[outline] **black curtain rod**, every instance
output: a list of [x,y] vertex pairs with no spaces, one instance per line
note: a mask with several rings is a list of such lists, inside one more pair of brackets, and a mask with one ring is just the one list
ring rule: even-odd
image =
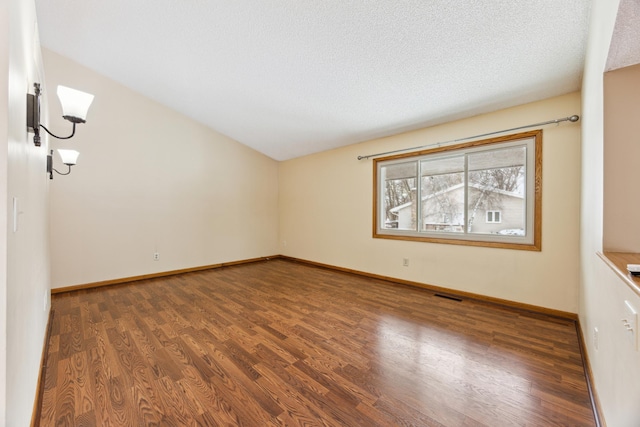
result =
[[468,137],[420,146],[384,152],[357,157],[358,160],[368,159],[385,155],[398,153],[402,152],[418,150],[431,147],[439,147],[446,144],[454,143],[487,136],[513,131],[542,126],[550,124],[556,124],[567,121],[576,122],[581,118],[577,115],[573,115],[571,116],[562,118],[528,125],[481,134]]

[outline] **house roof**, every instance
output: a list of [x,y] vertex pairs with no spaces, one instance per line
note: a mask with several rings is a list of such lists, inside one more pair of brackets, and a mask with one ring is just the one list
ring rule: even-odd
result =
[[[515,198],[524,199],[524,195],[516,192],[511,192],[486,186],[478,185],[480,184],[471,183],[468,187],[474,188],[478,190],[487,190],[497,194]],[[447,188],[438,192],[427,195],[422,197],[423,202],[432,198],[460,189],[464,187],[464,183],[460,183]],[[390,210],[391,213],[396,213],[401,210],[412,205],[414,202],[409,202],[395,207]]]

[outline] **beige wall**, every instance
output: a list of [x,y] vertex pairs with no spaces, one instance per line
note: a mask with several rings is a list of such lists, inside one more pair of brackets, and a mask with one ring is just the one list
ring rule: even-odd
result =
[[[433,127],[351,146],[280,163],[280,252],[285,255],[386,276],[424,283],[570,312],[577,312],[579,228],[580,124],[567,123],[545,127],[543,138],[543,223],[542,252],[534,252],[376,239],[372,239],[372,160],[357,161],[356,156],[445,141],[567,116],[580,113],[580,94],[574,93],[564,96]],[[409,258],[409,267],[402,267],[403,258]]]
[[605,250],[621,252],[640,252],[640,224],[638,220],[640,209],[640,198],[636,187],[640,181],[640,169],[638,162],[640,155],[640,64],[607,72],[604,76],[604,164],[604,191],[603,246]]
[[[609,427],[637,427],[640,423],[640,354],[627,339],[621,321],[625,299],[629,301],[640,311],[640,298],[630,290],[596,254],[603,249],[603,183],[605,179],[603,169],[603,147],[610,142],[604,139],[603,76],[619,3],[618,0],[595,0],[592,7],[590,32],[583,83],[582,158],[581,246],[580,319],[594,376],[594,384],[601,403],[606,423]],[[599,329],[598,348],[594,341],[594,327]]]
[[[45,173],[46,149],[47,139],[43,138],[43,147],[35,147],[26,130],[26,92],[33,93],[33,83],[43,81],[39,42],[37,34],[35,7],[33,0],[10,0],[0,5],[0,79],[3,83],[0,92],[0,212],[0,318],[0,426],[29,426],[36,393],[36,386],[49,307],[48,204],[48,184]],[[13,198],[19,200],[18,230],[13,229]]]
[[[77,128],[77,136],[68,141],[53,141],[52,148],[76,148],[81,154],[69,177],[55,175],[51,185],[51,226],[52,286],[56,288],[277,254],[277,214],[278,169],[275,161],[258,153],[53,52],[43,50],[48,90],[53,94],[58,83],[96,95],[85,123]],[[70,124],[62,119],[57,97],[50,96],[51,127],[62,135],[69,132]],[[60,171],[65,169],[56,153],[54,164]],[[160,261],[153,261],[154,252],[160,253]]]

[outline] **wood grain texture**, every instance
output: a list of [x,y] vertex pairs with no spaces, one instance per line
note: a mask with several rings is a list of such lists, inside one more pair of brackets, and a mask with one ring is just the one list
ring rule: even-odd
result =
[[52,302],[54,310],[46,360],[39,425],[44,426],[376,426],[595,426],[574,322],[466,299],[460,302],[435,296],[434,292],[282,260],[273,260],[95,289],[55,295]]
[[558,310],[502,299],[479,294],[446,288],[424,283],[417,282],[350,269],[330,265],[293,257],[279,255],[276,258],[305,264],[337,271],[354,274],[369,278],[387,281],[393,284],[401,284],[426,289],[438,294],[443,294],[454,298],[471,299],[481,302],[485,302],[495,304],[503,307],[512,308],[517,310],[528,311],[535,314],[539,314],[571,320],[578,321],[578,315],[574,313]]
[[198,271],[207,270],[256,262],[268,260],[279,257],[275,254],[274,256],[255,258],[208,265],[182,269],[176,270],[166,271],[155,273],[109,280],[88,283],[69,286],[50,289],[52,294],[64,293],[84,289],[91,289],[100,287],[133,282],[141,280],[164,277]]
[[623,282],[627,284],[636,294],[640,296],[640,276],[634,276],[629,273],[627,269],[627,264],[640,264],[640,254],[636,253],[632,253],[610,252],[609,251],[602,253],[598,253],[599,257],[604,260],[607,265],[621,278]]

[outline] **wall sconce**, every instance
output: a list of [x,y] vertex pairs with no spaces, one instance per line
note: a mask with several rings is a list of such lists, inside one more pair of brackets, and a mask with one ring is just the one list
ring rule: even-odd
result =
[[47,173],[49,173],[49,178],[53,180],[53,171],[61,175],[68,175],[71,171],[71,167],[77,163],[77,159],[79,155],[79,152],[75,150],[63,149],[57,149],[58,152],[61,158],[63,163],[68,166],[68,171],[63,173],[53,168],[53,149],[47,157]]
[[37,147],[41,145],[40,128],[42,128],[50,135],[58,139],[69,139],[74,136],[76,123],[85,123],[88,110],[93,100],[94,96],[90,94],[59,85],[57,89],[57,94],[62,106],[63,112],[63,118],[71,122],[73,126],[71,135],[64,137],[57,136],[49,131],[45,126],[40,123],[40,96],[41,92],[39,83],[34,83],[34,90],[35,94],[27,94],[27,130],[34,133],[34,143]]

